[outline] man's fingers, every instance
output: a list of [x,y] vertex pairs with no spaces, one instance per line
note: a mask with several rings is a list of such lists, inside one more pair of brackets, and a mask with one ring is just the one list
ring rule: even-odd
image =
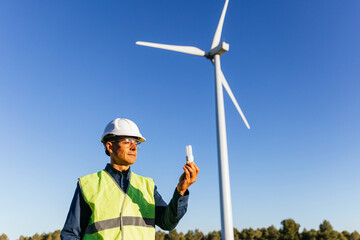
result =
[[188,166],[184,166],[183,168],[186,176],[186,179],[190,179],[191,174],[190,173],[190,172],[187,167]]
[[196,177],[199,171],[199,169],[195,163],[187,163],[185,166],[190,172],[192,176]]
[[193,166],[187,165],[183,166],[190,172],[193,173],[194,171],[195,170],[191,167]]
[[199,172],[199,169],[195,163],[194,162],[193,166],[195,170],[196,174],[200,173]]
[[196,167],[196,172],[199,173],[199,169],[195,163],[194,162],[195,169]]
[[188,166],[184,166],[184,170],[187,169],[185,170],[189,173],[186,175],[186,179],[189,185],[189,187],[192,183],[196,182],[197,178],[197,174],[196,169],[194,169]]
[[185,165],[192,167],[190,168],[196,169],[197,173],[199,170],[199,169],[195,163],[193,162],[191,163],[189,162]]
[[190,175],[189,177],[191,177],[188,179],[194,179],[192,178],[196,177],[197,173],[196,174],[196,169],[188,165],[185,166],[188,171],[189,171]]
[[186,176],[185,172],[183,173],[182,173],[181,177],[180,175],[179,181],[183,181],[184,180]]

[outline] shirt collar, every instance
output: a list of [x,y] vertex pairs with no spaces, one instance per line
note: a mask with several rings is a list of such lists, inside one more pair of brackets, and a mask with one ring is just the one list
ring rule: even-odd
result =
[[120,172],[122,171],[119,171],[112,166],[112,165],[108,163],[105,168],[105,170],[113,176],[116,175],[121,175],[127,177],[129,172],[130,172],[130,166],[128,170],[124,171]]

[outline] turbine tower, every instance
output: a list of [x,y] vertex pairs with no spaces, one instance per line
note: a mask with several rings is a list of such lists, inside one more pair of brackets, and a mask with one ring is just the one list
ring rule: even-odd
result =
[[224,42],[220,43],[223,25],[228,5],[229,0],[226,0],[223,9],[214,37],[212,42],[211,49],[207,52],[195,47],[189,46],[183,46],[163,44],[138,41],[136,44],[151,47],[174,51],[200,56],[203,56],[211,60],[214,65],[215,71],[216,97],[216,109],[218,153],[219,176],[220,186],[220,199],[222,235],[223,239],[228,240],[233,240],[233,227],[232,210],[230,188],[230,183],[227,144],[225,120],[225,115],[223,93],[222,85],[225,88],[244,122],[248,129],[251,129],[243,113],[222,72],[220,62],[220,56],[229,50],[229,44]]

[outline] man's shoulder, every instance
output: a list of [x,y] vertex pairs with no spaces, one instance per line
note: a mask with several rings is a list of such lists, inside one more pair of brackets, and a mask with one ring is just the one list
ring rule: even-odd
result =
[[143,176],[133,172],[132,170],[131,173],[133,176],[142,178],[154,180],[152,178]]
[[140,180],[141,181],[145,181],[154,183],[154,182],[153,178],[141,176],[142,175],[137,174],[132,171],[131,172],[131,178]]
[[89,174],[79,178],[79,181],[87,181],[91,179],[95,179],[93,178],[97,179],[101,177],[101,175],[106,171],[102,170],[94,173]]

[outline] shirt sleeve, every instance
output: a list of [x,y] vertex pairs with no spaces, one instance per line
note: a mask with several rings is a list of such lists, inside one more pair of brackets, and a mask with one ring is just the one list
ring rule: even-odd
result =
[[176,227],[180,220],[185,214],[187,210],[188,205],[189,191],[187,190],[183,197],[175,188],[173,196],[171,200],[168,204],[164,201],[158,191],[156,185],[155,188],[154,194],[155,200],[155,224],[162,229],[171,231]]
[[91,213],[91,209],[84,199],[78,182],[71,204],[65,223],[60,235],[61,240],[75,240],[82,239],[90,219]]

